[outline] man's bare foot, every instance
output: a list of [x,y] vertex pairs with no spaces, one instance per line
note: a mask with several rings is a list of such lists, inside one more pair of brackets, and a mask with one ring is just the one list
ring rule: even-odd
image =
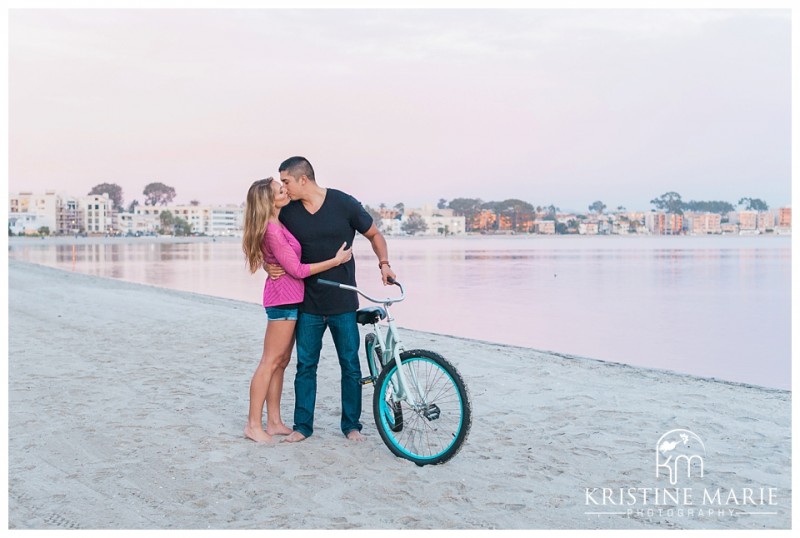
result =
[[297,431],[293,431],[293,432],[281,441],[281,442],[285,442],[292,443],[299,442],[305,440],[306,438],[303,434]]
[[248,425],[244,428],[244,436],[256,442],[263,443],[269,443],[273,441],[272,436],[270,435],[259,427],[252,427]]
[[346,436],[350,441],[361,442],[365,441],[366,437],[363,435],[357,430],[351,430]]
[[282,422],[276,425],[272,425],[268,424],[266,431],[269,435],[288,435],[292,433],[292,429],[288,427]]

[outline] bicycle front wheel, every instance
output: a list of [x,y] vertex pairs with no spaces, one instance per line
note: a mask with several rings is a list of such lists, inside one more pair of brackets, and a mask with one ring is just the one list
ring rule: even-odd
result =
[[[419,466],[444,463],[457,454],[467,437],[471,424],[471,405],[466,385],[455,367],[438,354],[424,350],[410,350],[402,353],[400,357],[404,375],[417,404],[414,408],[404,399],[397,398],[395,390],[400,386],[396,362],[388,363],[377,380],[373,401],[373,410],[378,431],[385,444],[395,455],[412,461]],[[397,422],[398,415],[402,421],[399,429]]]

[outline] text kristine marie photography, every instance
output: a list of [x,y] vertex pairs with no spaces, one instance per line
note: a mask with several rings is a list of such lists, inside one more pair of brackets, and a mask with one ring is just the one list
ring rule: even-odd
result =
[[[584,491],[586,515],[601,516],[623,516],[635,518],[655,518],[678,519],[688,518],[707,519],[746,516],[776,516],[780,493],[778,488],[768,485],[728,486],[712,485],[710,481],[706,481],[708,450],[702,439],[689,429],[673,429],[660,436],[654,448],[654,484],[645,486],[639,485],[606,487],[586,487]],[[710,463],[712,474],[714,470],[714,464]]]

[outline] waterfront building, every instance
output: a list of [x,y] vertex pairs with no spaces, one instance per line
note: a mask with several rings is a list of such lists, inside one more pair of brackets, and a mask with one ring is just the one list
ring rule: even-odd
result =
[[533,233],[539,234],[552,235],[556,233],[556,222],[552,220],[537,220],[533,222]]
[[493,229],[496,221],[497,221],[497,216],[495,212],[487,209],[483,209],[473,218],[472,229],[475,230],[486,230]]
[[76,208],[80,220],[83,225],[81,228],[91,235],[101,235],[114,233],[116,231],[115,222],[115,213],[113,209],[113,203],[108,194],[99,195],[89,195],[79,198]]
[[221,236],[242,236],[244,217],[244,208],[233,204],[224,206],[214,206],[210,208],[210,223],[208,235]]
[[79,199],[62,194],[55,191],[45,191],[44,195],[30,192],[10,193],[9,198],[9,227],[14,234],[38,235],[38,230],[43,227],[47,228],[51,234],[73,234],[85,229],[85,220],[80,208]]
[[774,231],[776,219],[776,217],[773,211],[768,211],[764,212],[759,212],[757,216],[757,220],[756,227],[759,232],[764,233],[768,231]]
[[786,235],[791,234],[791,207],[778,208],[777,225],[775,229],[775,233],[780,234]]
[[207,205],[192,204],[188,205],[173,205],[167,209],[172,213],[174,217],[180,218],[190,224],[192,233],[200,234],[211,235],[212,224],[211,213],[211,206]]
[[18,211],[9,214],[8,221],[8,225],[9,231],[15,235],[34,235],[38,234],[38,230],[44,225],[41,223],[40,216],[33,213],[23,212]]
[[791,207],[784,207],[778,209],[778,227],[783,228],[791,228]]
[[689,213],[685,215],[688,233],[696,235],[717,234],[722,234],[721,221],[722,215],[714,213]]
[[649,232],[656,235],[678,235],[683,233],[684,220],[682,215],[672,213],[656,212],[652,212],[646,215],[645,224]]
[[754,232],[759,228],[757,227],[758,221],[758,211],[746,210],[748,211],[741,211],[736,213],[736,219],[739,226],[739,232]]
[[382,220],[390,220],[399,218],[401,214],[400,214],[399,210],[392,208],[382,207],[377,210]]
[[406,209],[402,215],[397,212],[385,210],[380,213],[390,215],[394,214],[395,218],[381,218],[379,229],[384,235],[407,235],[402,228],[403,224],[412,216],[419,216],[426,224],[426,230],[415,234],[422,236],[451,235],[459,235],[465,233],[466,221],[465,216],[455,216],[452,209],[440,209],[425,205],[420,208]]
[[71,235],[77,234],[85,229],[85,224],[80,206],[79,199],[68,196],[63,196],[57,212],[57,227],[56,234]]
[[169,211],[174,217],[183,219],[190,224],[192,233],[213,236],[240,236],[243,228],[244,210],[241,206],[233,204],[221,206],[190,204],[188,205],[154,206],[137,206],[135,210],[138,219],[127,218],[123,219],[135,230],[143,230],[152,231],[161,227],[160,214],[165,211]]
[[382,218],[380,224],[379,229],[383,235],[391,235],[395,236],[404,235],[404,232],[402,230],[402,218],[394,218],[388,219]]
[[9,195],[9,217],[15,216],[14,224],[15,228],[25,234],[37,234],[40,227],[47,227],[51,233],[58,233],[58,216],[62,198],[54,191],[47,191],[43,194],[36,194],[28,192],[13,193]]
[[[406,215],[410,216],[414,214],[419,215],[425,222],[427,226],[427,230],[419,235],[459,235],[465,233],[466,225],[466,221],[464,216],[455,216],[453,209],[444,208],[440,209],[426,204],[420,208],[408,210]],[[407,218],[404,214],[403,219]]]
[[160,218],[156,215],[136,211],[132,213],[127,212],[118,214],[118,219],[117,223],[119,232],[124,235],[142,235],[155,233],[160,226]]

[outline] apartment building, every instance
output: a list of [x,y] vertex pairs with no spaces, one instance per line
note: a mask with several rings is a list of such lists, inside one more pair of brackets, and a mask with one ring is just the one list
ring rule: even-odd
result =
[[537,220],[533,222],[533,232],[539,234],[552,235],[556,233],[556,222],[552,220]]
[[[417,234],[430,236],[435,235],[458,235],[466,232],[466,220],[464,216],[454,216],[452,209],[438,209],[424,204],[421,208],[407,209],[401,217],[397,218],[398,213],[388,210],[379,211],[381,215],[380,230],[384,235],[405,235],[402,226],[413,214],[422,218],[427,226],[426,230]],[[388,216],[396,215],[392,218],[383,217],[384,213]]]
[[682,215],[670,213],[656,212],[651,212],[646,215],[645,220],[645,224],[649,232],[656,235],[678,235],[683,233],[683,228],[684,220]]
[[778,222],[777,226],[780,228],[791,228],[791,207],[778,208]]
[[409,210],[408,215],[417,214],[423,218],[427,225],[427,230],[422,235],[456,235],[465,233],[466,229],[466,220],[464,216],[455,216],[453,210],[445,208],[440,209],[429,205],[423,205],[422,208]]
[[241,236],[244,222],[244,208],[234,205],[227,205],[225,206],[215,206],[210,209],[210,226],[208,235],[223,236]]
[[9,221],[13,220],[12,231],[16,229],[15,233],[36,234],[41,227],[46,227],[53,233],[57,233],[59,221],[59,208],[61,204],[61,197],[54,191],[47,191],[43,194],[36,194],[28,192],[13,193],[9,195]]
[[156,232],[160,226],[160,217],[151,213],[137,213],[139,212],[129,213],[126,212],[117,214],[117,230],[123,235],[143,235]]
[[751,232],[755,232],[758,228],[758,211],[741,211],[737,213],[736,212],[736,216],[740,231]]
[[696,235],[717,234],[722,234],[722,215],[714,213],[690,213],[685,216],[688,233]]
[[192,233],[216,236],[231,235],[238,236],[242,233],[244,218],[244,210],[241,206],[233,205],[220,206],[202,205],[193,205],[154,206],[137,206],[135,211],[137,215],[141,215],[142,220],[132,226],[142,226],[147,227],[155,225],[155,229],[160,228],[160,216],[163,211],[168,211],[175,217],[181,218],[190,224]]
[[106,193],[99,195],[89,195],[79,198],[77,207],[83,227],[87,233],[92,235],[116,233],[115,213],[112,201]]
[[757,216],[756,223],[756,227],[759,232],[763,233],[769,231],[773,231],[775,227],[776,217],[774,211],[769,211],[765,212],[759,212]]
[[212,210],[211,206],[207,205],[176,205],[167,208],[172,212],[173,216],[181,218],[190,224],[192,232],[199,234],[212,235],[212,220],[211,216]]

